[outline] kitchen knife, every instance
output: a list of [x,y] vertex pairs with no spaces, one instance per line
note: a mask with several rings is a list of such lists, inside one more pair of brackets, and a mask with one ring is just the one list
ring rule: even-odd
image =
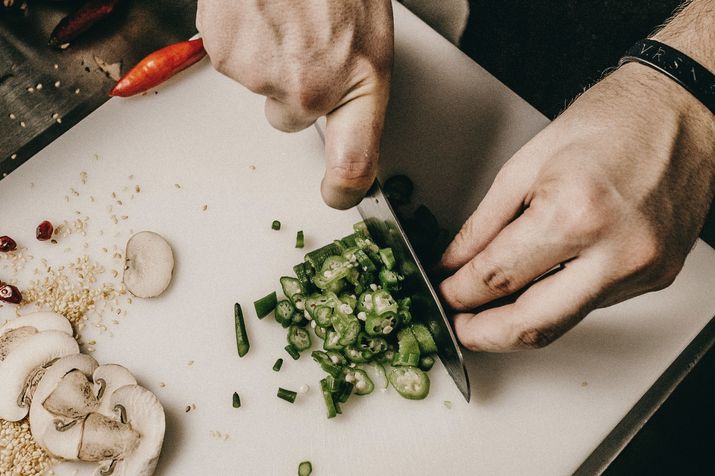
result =
[[437,344],[439,357],[447,371],[466,400],[470,401],[470,386],[462,355],[446,315],[434,289],[430,282],[394,212],[383,193],[378,181],[376,180],[369,192],[357,206],[358,210],[374,239],[383,246],[390,246],[401,264],[401,271],[405,278],[404,285],[408,295],[412,296],[412,313],[416,321],[423,323],[429,328]]
[[[401,272],[405,277],[404,288],[412,298],[412,313],[416,321],[423,323],[429,328],[433,335],[438,348],[438,355],[445,368],[468,403],[471,394],[468,376],[460,350],[449,321],[432,285],[391,206],[383,193],[377,179],[367,194],[357,206],[359,212],[373,237],[381,246],[390,246],[401,264]],[[324,125],[319,122],[315,124],[320,136],[324,141]]]

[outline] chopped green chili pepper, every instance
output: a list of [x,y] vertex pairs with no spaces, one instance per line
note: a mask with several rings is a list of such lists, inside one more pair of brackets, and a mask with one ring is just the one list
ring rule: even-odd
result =
[[296,241],[295,248],[303,248],[304,246],[304,232],[301,230],[297,232],[296,237]]
[[346,382],[354,384],[354,393],[358,395],[366,395],[372,392],[374,388],[374,384],[367,374],[363,369],[347,369],[345,378]]
[[331,324],[331,318],[333,314],[333,309],[328,306],[321,305],[316,308],[313,316],[315,321],[317,325],[323,328],[328,328]]
[[396,301],[388,291],[382,290],[378,290],[373,293],[372,297],[373,303],[373,310],[376,314],[381,315],[386,312],[398,312],[398,306]]
[[383,248],[379,250],[379,255],[383,263],[388,270],[392,270],[396,265],[396,261],[392,248]]
[[396,314],[393,312],[386,312],[381,315],[379,315],[372,313],[368,314],[365,323],[365,331],[368,335],[377,336],[389,335],[397,327],[396,318]]
[[373,364],[382,378],[383,382],[383,389],[387,389],[389,384],[387,374],[385,368],[383,364],[378,362],[374,362]]
[[318,249],[310,252],[305,255],[305,261],[309,263],[315,270],[320,270],[324,262],[328,257],[333,256],[340,255],[341,253],[340,248],[335,243],[331,243]]
[[232,398],[232,404],[233,408],[239,408],[241,405],[240,398],[237,392],[234,392]]
[[394,271],[390,270],[384,267],[379,273],[379,279],[381,284],[383,288],[391,292],[395,292],[401,290],[402,284],[404,277]]
[[321,367],[324,371],[330,375],[335,378],[342,374],[342,366],[337,364],[333,362],[329,355],[325,352],[321,351],[312,351],[311,356]]
[[338,342],[340,345],[345,346],[350,345],[356,341],[361,329],[360,322],[356,317],[349,314],[344,314],[341,312],[334,312],[331,318],[331,322],[339,337]]
[[294,273],[296,274],[296,278],[300,284],[302,294],[308,294],[313,287],[310,279],[309,270],[313,271],[312,268],[304,263],[299,263],[293,267]]
[[410,328],[418,343],[420,350],[421,354],[432,354],[437,352],[437,345],[431,333],[425,325],[421,324],[413,324]]
[[308,349],[311,345],[311,340],[309,332],[305,329],[296,325],[291,325],[289,329],[288,335],[287,339],[289,344],[298,351],[303,351]]
[[388,376],[389,382],[397,391],[400,395],[407,399],[418,400],[425,398],[429,391],[430,384],[429,377],[423,371],[416,367],[408,366],[403,367],[394,367],[390,372]]
[[269,294],[255,302],[254,305],[258,318],[262,319],[272,312],[276,308],[277,302],[277,295],[275,291],[274,291]]
[[326,335],[323,346],[323,350],[341,350],[345,347],[339,343],[340,335],[335,331],[331,329],[327,329]]
[[310,461],[304,461],[299,464],[298,471],[298,476],[310,476],[312,472],[312,465]]
[[283,292],[287,298],[293,302],[293,296],[303,293],[303,287],[298,279],[286,276],[280,277],[280,282]]
[[327,379],[324,378],[320,381],[321,391],[322,392],[327,411],[327,415],[329,419],[334,418],[337,414],[336,408],[332,393],[329,389]]
[[420,351],[418,342],[411,330],[408,328],[404,328],[398,334],[398,351],[393,362],[393,366],[414,366],[418,365],[420,357]]
[[283,325],[284,327],[288,327],[291,323],[293,314],[296,310],[293,304],[288,300],[282,300],[278,302],[275,308],[275,317],[276,321]]
[[420,358],[419,364],[419,368],[424,371],[426,372],[430,370],[432,370],[431,369],[435,363],[435,359],[432,355],[428,355]]
[[283,360],[282,358],[278,358],[272,367],[273,371],[277,372],[281,370],[283,364]]
[[326,328],[316,325],[313,329],[316,336],[323,340],[325,340],[326,334]]
[[282,399],[290,403],[294,403],[296,399],[297,395],[297,392],[289,390],[282,388],[279,387],[277,393],[277,397]]
[[250,344],[247,333],[244,319],[241,307],[239,303],[235,303],[234,308],[234,319],[236,340],[239,357],[244,357],[250,348]]
[[300,357],[300,353],[293,345],[289,344],[284,348],[289,355],[295,360],[298,360]]
[[272,223],[271,228],[274,230],[280,230],[281,228],[281,222],[277,220],[274,220]]

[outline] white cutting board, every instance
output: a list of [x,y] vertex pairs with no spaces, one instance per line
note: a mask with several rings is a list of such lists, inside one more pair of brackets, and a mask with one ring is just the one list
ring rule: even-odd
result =
[[[42,256],[57,265],[86,252],[101,259],[101,247],[123,246],[131,230],[151,229],[165,235],[173,245],[178,260],[174,284],[159,300],[135,300],[117,326],[109,323],[111,336],[90,326],[84,339],[96,339],[96,359],[125,365],[163,401],[167,417],[167,433],[157,475],[292,475],[301,460],[312,460],[315,475],[377,475],[568,474],[577,468],[715,313],[715,251],[699,241],[672,287],[593,314],[566,336],[546,349],[505,355],[467,354],[472,385],[472,403],[466,404],[439,364],[431,373],[432,389],[428,399],[418,402],[405,401],[392,390],[350,400],[343,415],[327,421],[317,383],[322,373],[306,354],[296,363],[284,353],[285,331],[270,318],[258,321],[250,303],[278,286],[278,279],[309,250],[347,233],[359,216],[355,209],[341,213],[323,206],[318,190],[322,172],[322,144],[313,129],[291,135],[273,131],[263,118],[263,100],[214,72],[206,60],[152,94],[128,100],[111,100],[0,183],[0,231],[16,236],[38,260]],[[547,124],[546,119],[403,8],[395,4],[397,63],[383,157],[383,175],[405,171],[417,182],[418,198],[429,205],[444,224],[456,229],[482,197],[498,168],[517,148]],[[55,246],[32,239],[34,227],[41,219],[72,219],[75,209],[91,217],[87,239],[74,235]],[[251,342],[251,353],[239,360],[235,348],[232,309],[234,301],[243,303]],[[294,390],[306,382],[311,388],[293,406],[274,397],[278,385]],[[114,226],[107,210],[114,190],[125,204],[112,212],[130,217]],[[296,230],[306,230],[306,251],[293,249]],[[277,356],[286,359],[280,374],[270,370]],[[239,391],[243,407],[231,408],[232,392]],[[124,188],[140,184],[142,190],[133,200]],[[273,219],[280,219],[284,227],[278,232],[269,229]],[[13,316],[9,306],[0,309],[0,320]],[[82,195],[64,200],[71,186]],[[19,281],[31,279],[32,263]],[[88,172],[87,184],[80,184],[80,171]],[[197,409],[185,414],[185,405],[194,403]],[[74,474],[65,467],[56,474]]]

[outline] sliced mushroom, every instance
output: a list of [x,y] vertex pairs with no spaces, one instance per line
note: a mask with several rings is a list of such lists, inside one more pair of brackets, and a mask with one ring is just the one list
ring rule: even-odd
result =
[[156,233],[148,231],[143,231],[132,236],[127,243],[125,255],[126,259],[123,281],[128,291],[136,297],[149,298],[158,296],[164,292],[171,282],[174,265],[174,258],[172,248],[164,238]]
[[112,414],[113,410],[110,397],[117,389],[126,385],[137,385],[135,377],[124,367],[116,364],[107,364],[98,367],[94,372],[93,377],[95,390],[95,394],[100,401],[100,405],[96,411],[103,414],[108,415]]
[[35,312],[7,321],[4,325],[0,327],[0,335],[15,329],[22,327],[30,327],[34,328],[38,331],[53,330],[61,331],[69,335],[73,335],[73,331],[70,322],[62,315],[52,312]]
[[161,451],[165,430],[165,416],[163,408],[156,396],[148,390],[138,385],[127,385],[116,390],[111,396],[112,407],[125,415],[128,424],[139,436],[138,445],[130,452],[126,453],[123,459],[117,462],[114,472],[116,476],[149,476],[153,473]]
[[140,435],[128,423],[119,421],[118,419],[106,416],[99,413],[90,413],[84,423],[84,430],[79,451],[79,459],[83,461],[96,462],[123,460],[140,445]]
[[98,403],[88,379],[99,365],[90,355],[74,354],[59,359],[47,370],[37,386],[30,409],[30,425],[33,436],[37,443],[51,454],[64,459],[77,459],[84,429],[85,415],[97,408]]
[[17,421],[25,417],[29,410],[29,402],[32,398],[31,383],[36,380],[38,370],[55,359],[80,352],[78,344],[72,336],[64,332],[56,330],[48,330],[39,332],[35,327],[23,326],[9,331],[0,337],[0,381],[2,385],[0,389],[0,418],[9,421]]

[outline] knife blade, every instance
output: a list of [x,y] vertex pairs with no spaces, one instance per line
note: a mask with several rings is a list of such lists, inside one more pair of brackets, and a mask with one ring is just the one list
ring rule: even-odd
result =
[[[467,402],[470,402],[471,392],[468,375],[461,351],[443,307],[432,285],[394,211],[382,191],[379,181],[376,179],[372,187],[357,207],[370,232],[383,247],[390,246],[401,264],[401,271],[405,278],[405,285],[412,297],[413,314],[414,320],[426,325],[432,333],[438,348],[437,354],[446,370]],[[326,123],[325,117],[321,117],[313,124],[324,144]]]
[[404,285],[408,295],[412,296],[412,308],[415,321],[425,324],[431,331],[437,344],[439,357],[447,371],[468,403],[471,395],[468,376],[462,355],[448,319],[432,285],[391,206],[382,191],[377,179],[367,194],[357,206],[357,208],[373,238],[382,246],[390,246],[401,264],[401,271],[405,278]]

